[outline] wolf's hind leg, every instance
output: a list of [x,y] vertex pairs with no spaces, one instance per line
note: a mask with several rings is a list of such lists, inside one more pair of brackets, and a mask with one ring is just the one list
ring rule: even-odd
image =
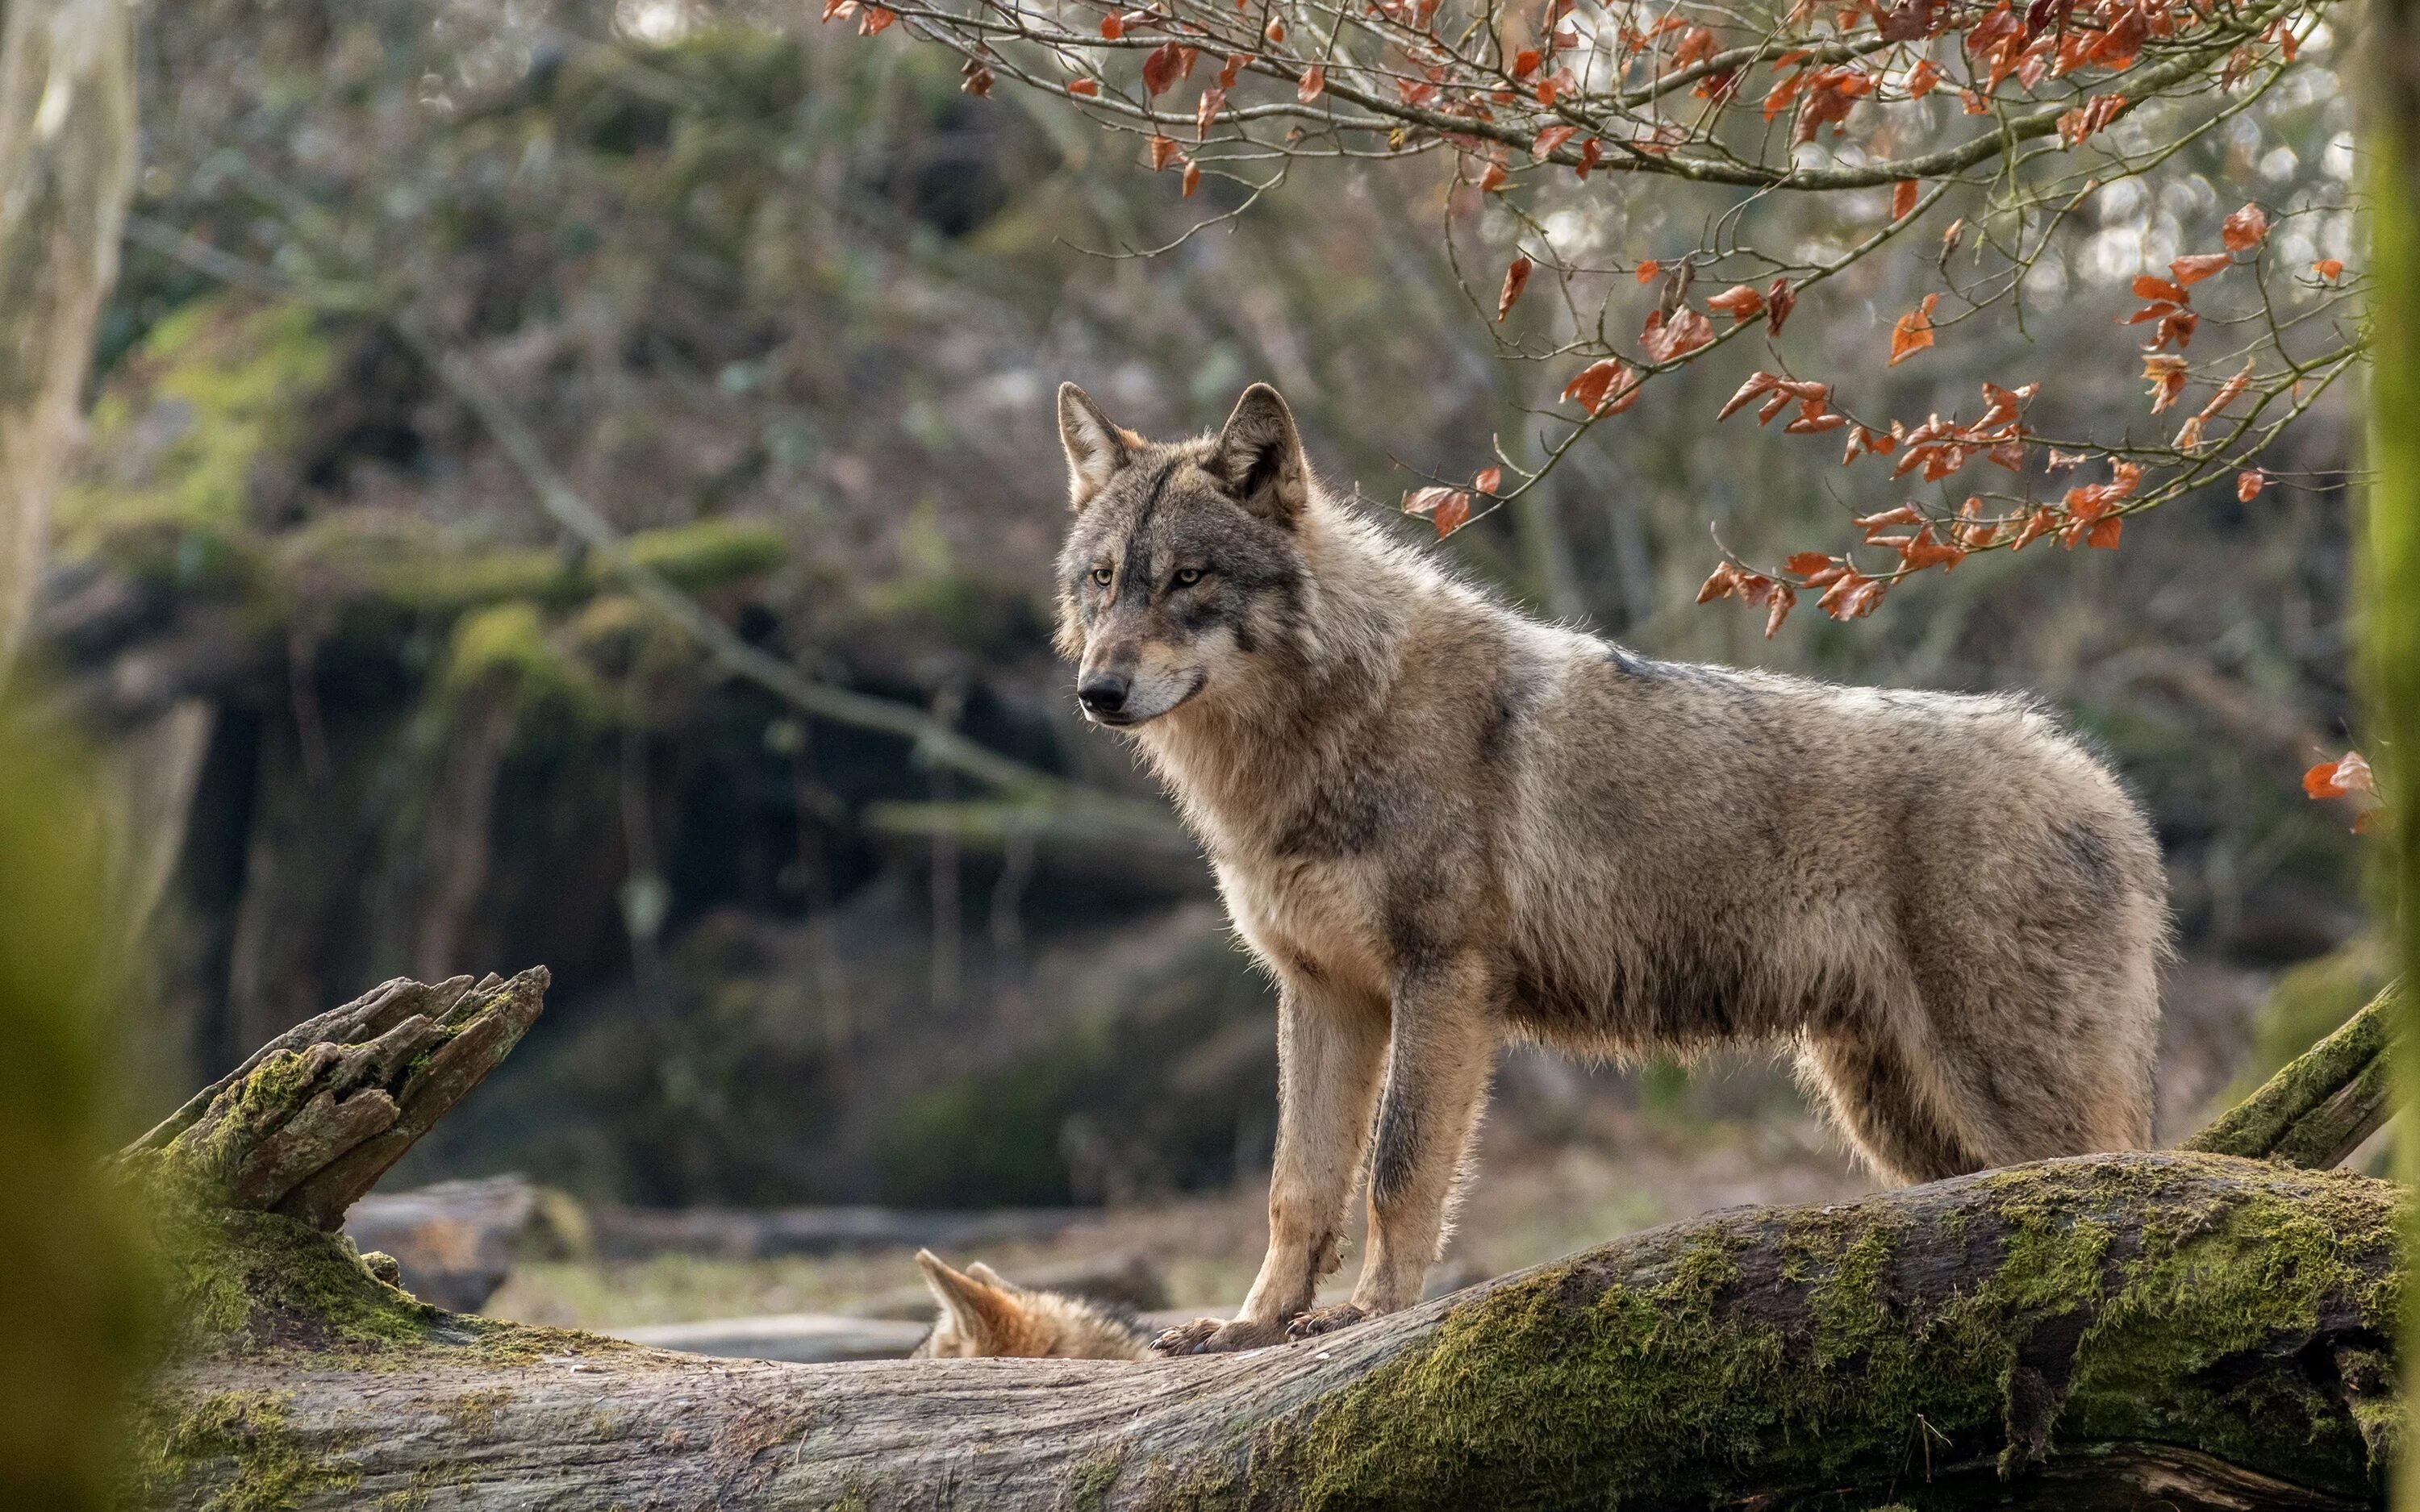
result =
[[1387,1040],[1387,1024],[1374,1004],[1356,1002],[1289,976],[1282,983],[1280,1009],[1280,1118],[1269,1199],[1269,1243],[1263,1266],[1236,1319],[1226,1323],[1208,1319],[1166,1331],[1153,1344],[1164,1353],[1220,1352],[1282,1342],[1287,1321],[1310,1307],[1320,1280],[1337,1267],[1344,1218],[1368,1135]]
[[1845,1134],[1868,1164],[1885,1177],[1901,1183],[1932,1180],[1982,1168],[1990,1163],[1968,1134],[1928,1059],[1911,1052],[1900,1034],[1884,1025],[1857,1025],[1809,1038],[1799,1053],[1800,1069],[1824,1092]]

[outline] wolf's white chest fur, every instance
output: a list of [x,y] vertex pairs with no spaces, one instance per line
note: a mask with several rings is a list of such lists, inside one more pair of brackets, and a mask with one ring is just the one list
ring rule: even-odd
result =
[[1298,861],[1257,856],[1219,861],[1215,869],[1233,921],[1263,959],[1288,973],[1315,974],[1344,989],[1384,1000],[1393,987],[1381,929],[1378,901],[1384,879],[1374,863],[1352,860]]

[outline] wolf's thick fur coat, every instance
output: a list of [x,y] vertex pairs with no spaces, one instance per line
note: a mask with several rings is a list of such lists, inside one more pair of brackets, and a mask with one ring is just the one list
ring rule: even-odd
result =
[[[1157,445],[1115,426],[1072,384],[1060,396],[1075,513],[1059,568],[1061,638],[1088,716],[1129,730],[1208,852],[1235,929],[1280,983],[1280,1109],[1266,1262],[1236,1319],[1173,1332],[1164,1348],[1245,1348],[1407,1305],[1433,1259],[1499,1042],[1516,1037],[1617,1057],[1744,1040],[1789,1044],[1859,1152],[1885,1176],[1917,1181],[2023,1160],[2147,1144],[2166,909],[2159,850],[2145,819],[2104,766],[2025,700],[1838,687],[1773,673],[1658,661],[1506,608],[1321,491],[1276,391],[1255,384],[1219,435]],[[1352,1304],[1307,1314],[1366,1168],[1372,1240]]]

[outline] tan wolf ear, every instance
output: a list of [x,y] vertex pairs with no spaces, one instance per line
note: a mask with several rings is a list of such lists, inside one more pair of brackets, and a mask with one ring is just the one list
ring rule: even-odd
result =
[[1010,1284],[987,1264],[976,1260],[966,1268],[966,1274],[984,1284],[1007,1289],[1013,1289]]
[[1114,424],[1086,393],[1073,382],[1063,382],[1059,392],[1059,418],[1062,440],[1069,466],[1071,506],[1080,511],[1133,456],[1141,444],[1139,437]]
[[928,1289],[978,1354],[997,1354],[1019,1331],[1022,1317],[1012,1296],[1001,1287],[955,1271],[927,1250],[919,1249],[916,1257]]
[[1258,381],[1245,391],[1218,439],[1212,467],[1245,508],[1276,523],[1291,525],[1309,501],[1309,470],[1289,408],[1275,388]]

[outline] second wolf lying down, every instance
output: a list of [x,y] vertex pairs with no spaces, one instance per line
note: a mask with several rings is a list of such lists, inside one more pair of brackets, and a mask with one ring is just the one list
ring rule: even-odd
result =
[[[1059,400],[1075,515],[1059,564],[1060,631],[1088,717],[1132,733],[1209,853],[1234,927],[1280,983],[1280,1105],[1265,1260],[1237,1317],[1171,1330],[1159,1346],[1183,1351],[1262,1346],[1400,1308],[1419,1296],[1501,1041],[1519,1037],[1617,1057],[1745,1039],[1789,1041],[1858,1151],[1887,1177],[1921,1180],[2022,1160],[2146,1144],[2166,910],[2159,851],[2144,818],[2102,766],[2024,700],[1841,687],[1766,673],[1657,661],[1502,607],[1327,496],[1314,480],[1283,400],[1254,384],[1218,434],[1157,445],[1120,428],[1071,384]],[[1347,1203],[1367,1170],[1371,1242],[1352,1302],[1310,1313],[1317,1282],[1336,1267]]]

